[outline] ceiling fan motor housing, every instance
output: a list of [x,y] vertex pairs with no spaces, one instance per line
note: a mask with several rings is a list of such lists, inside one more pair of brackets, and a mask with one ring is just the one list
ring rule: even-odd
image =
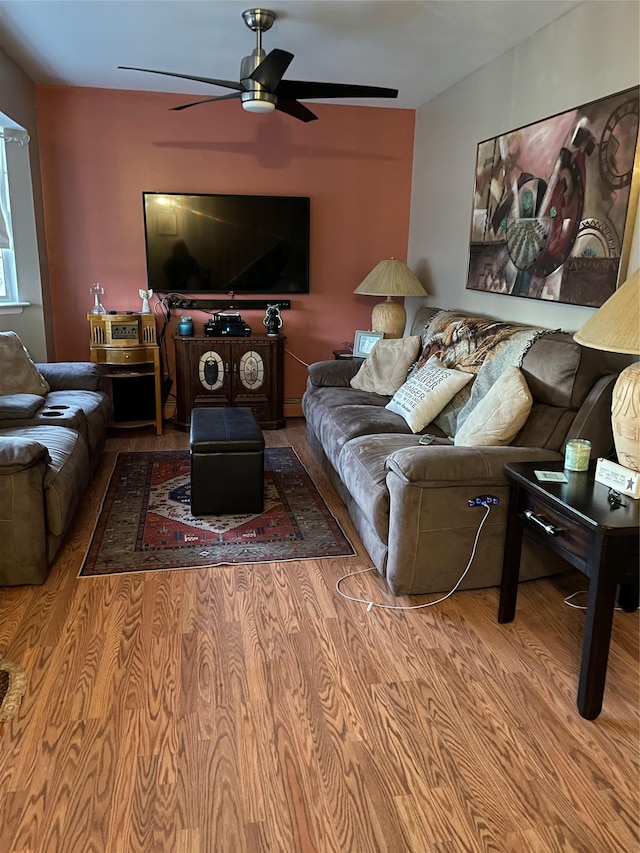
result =
[[249,112],[264,113],[273,111],[277,103],[277,97],[269,92],[258,82],[249,77],[267,55],[262,48],[256,48],[251,55],[247,56],[242,59],[240,71],[240,82],[247,90],[240,95],[243,108]]

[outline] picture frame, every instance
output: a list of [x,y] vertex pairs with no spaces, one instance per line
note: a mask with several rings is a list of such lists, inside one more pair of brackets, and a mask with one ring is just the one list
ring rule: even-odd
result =
[[626,278],[640,185],[639,87],[636,86],[485,140],[477,146],[470,232],[467,289],[574,305],[599,308]]
[[367,358],[370,354],[371,350],[376,342],[383,338],[384,334],[380,332],[356,330],[354,338],[353,353],[353,357]]

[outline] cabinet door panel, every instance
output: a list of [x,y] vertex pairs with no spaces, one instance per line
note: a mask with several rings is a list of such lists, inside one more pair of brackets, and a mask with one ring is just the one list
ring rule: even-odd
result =
[[195,406],[214,405],[226,406],[231,405],[232,395],[231,368],[231,350],[229,342],[215,339],[193,339],[176,339],[177,408],[177,425],[188,429],[190,424],[190,412]]
[[266,428],[278,428],[284,426],[283,407],[283,368],[284,338],[266,338],[261,339],[233,340],[232,347],[234,405],[251,405],[259,423]]

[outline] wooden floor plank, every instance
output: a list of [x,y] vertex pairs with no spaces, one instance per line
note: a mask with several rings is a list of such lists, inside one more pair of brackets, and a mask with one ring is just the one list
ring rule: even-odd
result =
[[[338,578],[372,565],[347,514],[307,443],[303,421],[293,420],[284,430],[264,433],[268,447],[293,445],[357,551],[350,557],[90,578],[77,578],[118,450],[187,449],[188,435],[168,428],[160,438],[150,429],[114,432],[61,552],[44,586],[0,589],[0,652],[25,667],[29,686],[16,718],[0,727],[0,851],[10,853],[354,853],[569,853],[615,853],[640,849],[639,615],[616,612],[603,710],[597,721],[582,720],[575,706],[585,612],[567,607],[563,600],[586,580],[577,571],[520,585],[516,620],[498,625],[496,589],[461,592],[432,608],[387,611],[346,600],[334,590]],[[414,605],[435,597],[393,598],[376,571],[347,578],[341,588],[370,602]]]

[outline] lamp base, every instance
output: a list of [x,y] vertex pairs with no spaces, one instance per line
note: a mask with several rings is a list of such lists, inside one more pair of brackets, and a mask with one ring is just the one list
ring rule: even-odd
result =
[[403,337],[406,321],[406,311],[402,304],[394,302],[391,297],[387,297],[386,301],[377,304],[372,311],[371,324],[371,330],[383,333],[385,338],[395,339]]
[[615,446],[619,464],[634,471],[640,471],[640,361],[626,367],[620,374],[613,389],[612,404],[612,426]]

